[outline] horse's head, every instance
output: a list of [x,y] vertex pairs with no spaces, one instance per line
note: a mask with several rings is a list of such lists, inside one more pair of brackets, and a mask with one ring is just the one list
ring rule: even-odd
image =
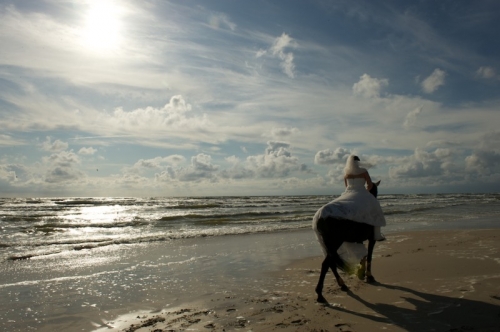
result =
[[378,185],[379,185],[381,181],[380,180],[376,182],[375,182],[370,190],[370,193],[375,197],[377,197],[378,193]]

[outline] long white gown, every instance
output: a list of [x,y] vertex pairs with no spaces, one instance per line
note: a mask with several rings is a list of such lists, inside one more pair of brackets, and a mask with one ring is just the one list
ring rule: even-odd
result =
[[[317,223],[319,219],[324,219],[331,217],[341,218],[368,224],[375,226],[386,226],[385,217],[378,201],[365,187],[365,178],[354,178],[352,179],[347,179],[347,187],[342,195],[319,209],[313,217],[313,228],[325,255],[327,254],[323,239],[317,229]],[[355,268],[359,263],[361,259],[367,255],[367,249],[363,244],[344,242],[337,252],[349,267],[350,273],[355,273]]]
[[321,218],[334,217],[346,219],[358,222],[366,223],[375,226],[385,226],[386,224],[385,217],[378,201],[365,187],[365,178],[355,178],[346,180],[348,185],[342,195],[324,206],[317,211],[313,219],[313,223],[315,223]]

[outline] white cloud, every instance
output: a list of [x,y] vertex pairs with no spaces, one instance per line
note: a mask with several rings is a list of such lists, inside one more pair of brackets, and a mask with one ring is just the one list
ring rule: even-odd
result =
[[405,161],[401,160],[400,165],[390,168],[389,172],[390,178],[401,179],[433,177],[446,175],[455,168],[454,159],[455,154],[453,150],[448,148],[438,148],[433,151],[429,152],[419,148],[417,148],[412,156]]
[[357,96],[361,96],[367,98],[372,98],[379,97],[381,92],[382,88],[388,86],[389,81],[386,79],[379,79],[371,77],[366,73],[361,76],[359,81],[353,85],[352,90],[353,90],[353,94]]
[[261,50],[257,51],[256,56],[258,58],[259,58],[267,54],[267,50],[259,49]]
[[119,123],[127,127],[136,126],[152,125],[157,126],[177,126],[187,124],[188,121],[184,114],[191,110],[191,105],[187,104],[180,95],[178,96],[173,96],[170,100],[170,102],[160,109],[152,107],[148,107],[144,109],[137,109],[133,111],[127,112],[120,108],[115,109],[113,117]]
[[108,125],[101,130],[111,131],[117,134],[127,133],[139,137],[159,138],[164,137],[168,137],[171,139],[175,137],[191,138],[196,139],[201,135],[208,141],[215,138],[210,134],[209,130],[212,124],[204,113],[202,116],[194,114],[189,116],[192,108],[190,104],[186,103],[182,96],[178,95],[172,97],[169,102],[162,108],[149,107],[136,109],[132,111],[126,111],[121,108],[116,108],[112,114],[104,113],[99,114],[100,122]]
[[324,165],[340,164],[344,164],[347,157],[352,153],[348,150],[343,148],[338,148],[333,151],[329,149],[318,151],[315,156],[314,161],[315,164]]
[[494,78],[496,75],[495,69],[491,67],[486,66],[482,66],[476,71],[476,75],[481,78],[487,79]]
[[233,155],[234,156],[226,157],[224,160],[229,163],[233,165],[236,165],[240,163],[242,161],[239,158]]
[[70,151],[61,151],[53,154],[48,157],[44,157],[43,160],[48,167],[45,177],[45,181],[48,183],[59,183],[71,181],[76,181],[85,178],[85,174],[76,167],[80,164],[80,160],[74,152]]
[[295,72],[294,56],[292,52],[285,52],[286,48],[297,45],[295,42],[288,34],[284,33],[275,39],[272,46],[267,50],[260,49],[256,54],[256,57],[259,58],[269,53],[274,57],[281,59],[280,66],[285,74],[290,78],[294,78]]
[[284,138],[290,136],[299,132],[300,131],[299,129],[294,127],[295,128],[282,127],[278,128],[274,127],[273,129],[272,127],[271,134],[272,136],[278,138]]
[[16,139],[10,136],[11,135],[0,134],[0,147],[3,146],[14,146],[23,145],[26,143],[21,140],[17,139]]
[[167,163],[171,165],[177,165],[184,162],[186,160],[184,156],[176,154],[177,155],[171,155],[163,158],[163,160]]
[[133,168],[138,169],[144,168],[147,169],[160,169],[162,168],[161,164],[164,158],[160,157],[156,157],[156,158],[144,160],[145,159],[141,159],[134,164]]
[[97,153],[97,150],[92,147],[82,147],[78,152],[78,154],[83,155],[91,155],[95,154],[96,151]]
[[270,49],[273,55],[276,55],[284,52],[283,50],[291,44],[293,40],[288,34],[284,33],[281,36],[276,38],[271,48]]
[[63,142],[59,140],[52,141],[51,137],[47,136],[45,141],[41,143],[40,147],[41,145],[42,150],[50,152],[59,152],[67,149],[69,145],[65,142]]
[[249,156],[246,161],[248,170],[252,171],[257,177],[269,178],[272,177],[284,177],[295,171],[306,171],[305,165],[300,163],[298,158],[292,155],[290,151],[290,144],[285,142],[269,141],[265,152],[263,155]]
[[228,16],[222,13],[218,13],[216,14],[212,14],[209,19],[209,25],[213,28],[218,29],[222,27],[226,27],[233,31],[235,30],[237,25],[228,18]]
[[17,180],[17,176],[16,172],[13,168],[12,165],[0,165],[0,179],[9,183],[15,182]]
[[438,68],[436,68],[431,75],[424,80],[421,85],[425,93],[432,93],[436,91],[440,86],[444,85],[446,73],[442,70]]
[[416,125],[417,116],[421,113],[423,107],[421,106],[418,107],[408,113],[405,120],[403,124],[403,127],[407,129]]
[[163,170],[173,165],[177,165],[181,163],[185,162],[185,157],[181,155],[171,155],[166,157],[157,157],[149,159],[140,159],[134,164],[132,168],[126,169],[133,172],[138,171],[145,169],[152,169]]
[[177,178],[181,181],[189,181],[187,182],[205,180],[216,181],[216,173],[220,166],[212,164],[212,156],[202,153],[199,154],[191,158],[191,164],[188,168],[180,169],[177,173]]
[[466,170],[468,171],[475,172],[481,175],[488,175],[496,173],[500,173],[500,130],[495,132],[489,133],[483,136],[471,155],[465,158]]

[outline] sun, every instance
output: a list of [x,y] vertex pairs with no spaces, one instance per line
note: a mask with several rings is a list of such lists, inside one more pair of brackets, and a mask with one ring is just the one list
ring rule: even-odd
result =
[[82,33],[82,39],[85,47],[94,52],[102,52],[116,50],[120,43],[122,26],[121,17],[121,8],[115,1],[107,0],[95,0],[90,3],[90,6],[85,19],[85,24]]

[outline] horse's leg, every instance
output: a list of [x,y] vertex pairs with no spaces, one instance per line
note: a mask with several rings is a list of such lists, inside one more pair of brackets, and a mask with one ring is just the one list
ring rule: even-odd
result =
[[364,256],[360,262],[361,267],[358,269],[356,274],[357,274],[358,279],[363,280],[365,279],[366,273],[366,268],[367,256]]
[[341,245],[342,245],[343,241],[335,236],[330,235],[329,237],[323,236],[323,242],[328,253],[323,261],[319,280],[317,286],[315,290],[318,296],[317,301],[323,303],[327,303],[326,299],[322,296],[322,292],[325,278],[329,267],[332,271],[336,279],[337,283],[343,291],[347,291],[348,289],[343,280],[338,273],[337,268],[337,263],[340,259],[337,253],[337,251]]
[[317,302],[323,303],[327,303],[326,299],[323,297],[322,292],[325,278],[327,273],[330,266],[330,259],[331,259],[329,255],[327,255],[323,261],[322,263],[320,277],[317,285],[315,290],[318,296],[317,298]]
[[323,303],[327,303],[327,300],[323,297],[322,292],[325,278],[329,268],[331,268],[333,273],[340,288],[344,291],[348,291],[348,288],[341,277],[338,273],[336,263],[336,257],[332,257],[329,253],[325,258],[322,263],[321,271],[319,280],[315,290],[317,294],[317,302]]
[[367,282],[372,283],[376,282],[376,281],[371,272],[371,267],[372,257],[374,246],[376,242],[373,238],[369,240],[368,246],[368,250],[367,263],[366,270]]
[[[337,270],[337,265],[341,260],[337,252],[336,250],[333,256],[330,260],[330,266],[338,284],[342,291],[348,291],[349,289],[339,274]],[[338,248],[340,245],[337,248],[338,251]]]

